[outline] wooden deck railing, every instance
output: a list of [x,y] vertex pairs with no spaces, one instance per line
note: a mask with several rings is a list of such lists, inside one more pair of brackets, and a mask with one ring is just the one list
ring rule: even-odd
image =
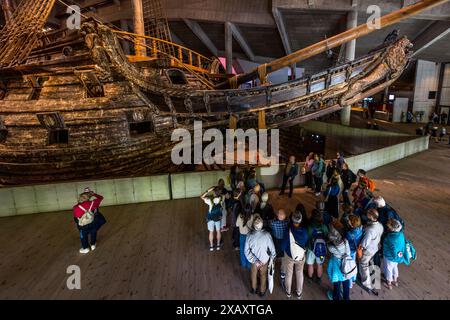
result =
[[[180,61],[183,65],[188,65],[193,70],[197,72],[208,73],[210,72],[210,67],[213,60],[195,51],[175,43],[161,39],[148,36],[145,36],[123,31],[113,30],[113,32],[127,40],[132,41],[136,38],[144,38],[150,55],[149,58],[155,59],[160,58],[166,58],[169,56],[175,58],[170,62],[175,66],[179,66]],[[159,48],[166,48],[162,50]]]

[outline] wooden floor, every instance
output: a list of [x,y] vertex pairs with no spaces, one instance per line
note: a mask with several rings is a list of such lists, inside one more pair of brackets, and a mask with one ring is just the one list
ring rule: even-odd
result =
[[[0,219],[0,299],[252,299],[248,295],[249,273],[240,267],[238,253],[231,248],[231,234],[227,231],[224,251],[210,253],[208,249],[206,227],[203,219],[206,206],[198,199],[190,199],[165,202],[159,202],[102,208],[108,222],[100,232],[97,250],[86,255],[78,254],[79,240],[70,212],[63,212],[5,218]],[[413,242],[418,252],[418,260],[409,267],[400,266],[400,287],[390,291],[383,288],[378,298],[369,295],[356,286],[351,291],[351,299],[450,299],[450,147],[432,145],[431,150],[408,158],[370,172],[382,194],[400,213],[406,222],[406,234]],[[292,201],[285,197],[277,199],[276,192],[271,192],[275,208],[293,209],[298,201],[302,201],[310,211],[314,202],[314,196],[298,188]],[[327,279],[320,285],[304,282],[304,299],[327,299],[325,294],[330,285]],[[66,270],[69,265],[79,265],[82,273],[81,290],[67,290],[66,285]],[[286,299],[277,282],[274,294],[265,299]]]

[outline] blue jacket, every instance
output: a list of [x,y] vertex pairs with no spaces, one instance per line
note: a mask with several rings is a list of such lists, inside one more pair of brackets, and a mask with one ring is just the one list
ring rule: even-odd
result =
[[287,254],[288,256],[292,258],[292,255],[290,249],[290,239],[289,230],[292,232],[296,243],[302,247],[306,250],[306,246],[308,241],[308,233],[306,229],[306,228],[301,227],[295,228],[294,226],[290,225],[288,229],[286,231],[282,240],[281,245],[281,250]]
[[316,176],[323,176],[324,171],[325,167],[325,162],[321,159],[318,161],[314,161],[314,162],[313,166],[311,170],[314,174]]
[[383,256],[390,261],[400,263],[404,263],[409,265],[409,261],[406,258],[406,241],[404,235],[402,231],[398,232],[390,232],[386,233],[383,242]]
[[361,225],[360,227],[349,230],[345,235],[345,238],[348,240],[351,253],[355,253],[360,242],[363,235],[363,229]]

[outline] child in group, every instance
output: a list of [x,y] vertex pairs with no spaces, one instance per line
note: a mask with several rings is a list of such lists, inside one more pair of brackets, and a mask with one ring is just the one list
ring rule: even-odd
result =
[[217,244],[216,249],[218,251],[220,250],[221,242],[221,223],[223,212],[222,197],[219,190],[215,187],[212,187],[205,192],[205,193],[201,195],[201,199],[209,206],[208,212],[206,216],[207,226],[209,233],[209,241],[210,245],[209,250],[214,252],[214,231],[216,231]]

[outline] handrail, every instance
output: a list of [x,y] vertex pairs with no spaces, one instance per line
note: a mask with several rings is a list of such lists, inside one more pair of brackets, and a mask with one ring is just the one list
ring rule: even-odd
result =
[[145,46],[150,49],[153,55],[156,56],[156,52],[162,53],[162,51],[157,49],[156,43],[160,43],[165,44],[174,48],[175,56],[166,52],[163,52],[167,55],[185,64],[187,64],[183,62],[183,50],[186,54],[188,59],[188,64],[194,67],[198,67],[207,71],[209,67],[213,60],[195,51],[181,45],[165,40],[149,36],[132,33],[124,31],[114,30],[111,31],[119,35],[126,36],[133,38],[142,38],[150,40],[153,44],[150,46]]
[[[211,90],[214,88],[213,84],[206,79],[204,78],[200,75],[194,70],[190,67],[195,67],[191,64],[187,64],[178,58],[160,50],[155,46],[150,46],[144,43],[142,46],[155,52],[167,56],[168,58],[177,62],[179,66],[183,67],[185,69],[196,78],[209,89]],[[152,38],[156,40],[160,40],[162,39]],[[132,41],[128,39],[124,39],[130,41]],[[162,40],[162,41],[167,42],[167,41]],[[199,59],[199,64],[200,62],[200,57]],[[118,32],[116,33],[120,33],[122,32]],[[153,37],[148,37],[151,38]]]

